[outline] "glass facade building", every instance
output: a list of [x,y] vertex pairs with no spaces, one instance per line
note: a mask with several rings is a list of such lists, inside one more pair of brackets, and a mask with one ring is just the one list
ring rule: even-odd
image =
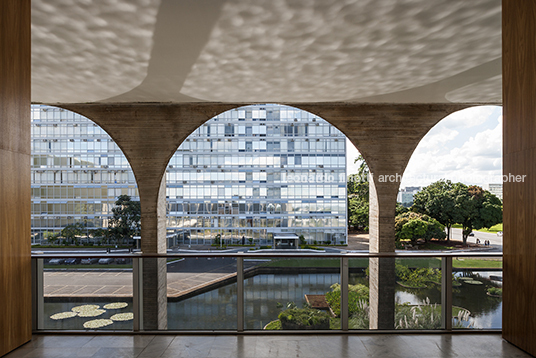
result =
[[138,196],[136,182],[126,157],[106,132],[97,125],[83,116],[60,108],[42,105],[32,105],[31,126],[32,146],[31,178],[32,186],[32,214],[31,218],[33,242],[41,242],[44,232],[59,232],[65,225],[83,222],[88,229],[107,227],[109,218],[112,214],[111,210],[118,196],[123,194],[130,195],[136,200]]
[[[293,233],[304,236],[309,242],[346,243],[346,138],[341,132],[322,119],[310,113],[291,107],[267,104],[242,107],[218,115],[201,126],[184,141],[170,161],[166,174],[168,215],[168,237],[170,246],[183,243],[194,244],[210,244],[219,234],[226,243],[251,243],[269,244],[273,235],[280,233]],[[73,112],[50,106],[34,105],[32,109],[32,231],[34,241],[40,241],[45,231],[58,231],[70,223],[84,222],[88,229],[107,227],[113,205],[118,195],[126,194],[138,200],[135,178],[125,157],[107,133],[90,120]]]
[[339,244],[346,241],[346,137],[338,129],[313,114],[288,106],[267,104],[242,107],[225,112],[206,122],[185,140],[170,161],[167,173],[168,221],[168,232],[176,234],[175,239],[185,243],[210,243],[218,234],[225,242],[270,244],[273,234],[292,233],[303,236],[311,243],[328,241]]

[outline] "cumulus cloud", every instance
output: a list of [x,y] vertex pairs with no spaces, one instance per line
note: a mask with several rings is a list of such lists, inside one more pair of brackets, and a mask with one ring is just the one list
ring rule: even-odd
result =
[[442,178],[472,184],[487,184],[498,181],[502,172],[502,117],[498,112],[498,107],[489,106],[472,108],[458,112],[446,118],[430,131],[421,142],[415,151],[407,167],[403,178],[402,187],[415,185],[424,186]]

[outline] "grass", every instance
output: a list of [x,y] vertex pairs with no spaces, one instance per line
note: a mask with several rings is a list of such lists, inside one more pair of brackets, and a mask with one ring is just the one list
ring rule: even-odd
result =
[[453,267],[456,268],[502,268],[502,259],[493,259],[483,258],[479,259],[475,258],[464,258],[462,259],[453,259]]
[[[477,230],[473,230],[476,231],[480,232],[493,233],[502,232],[503,230],[503,223],[498,223],[500,224],[495,225],[490,228],[484,228]],[[453,226],[452,224],[452,228],[457,228],[461,229],[463,228],[461,224],[454,224]]]
[[502,232],[503,230],[503,224],[501,223],[496,225],[488,229],[482,228],[484,229],[475,230],[481,232],[493,233]]
[[421,246],[423,249],[430,250],[451,250],[455,248],[452,246],[443,245],[430,242],[427,242]]

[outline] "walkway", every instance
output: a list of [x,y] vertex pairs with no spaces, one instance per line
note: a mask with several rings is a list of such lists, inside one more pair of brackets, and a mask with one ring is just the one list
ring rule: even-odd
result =
[[507,342],[502,340],[500,334],[461,334],[455,335],[381,334],[331,335],[288,335],[245,335],[241,336],[227,335],[119,335],[63,335],[59,336],[49,335],[34,335],[32,341],[4,357],[9,358],[35,357],[48,358],[67,357],[71,358],[86,357],[100,358],[119,357],[137,357],[141,358],[160,357],[251,357],[294,357],[303,358],[334,357],[338,358],[353,357],[387,357],[391,358],[402,357],[424,357],[428,358],[441,357],[531,357]]

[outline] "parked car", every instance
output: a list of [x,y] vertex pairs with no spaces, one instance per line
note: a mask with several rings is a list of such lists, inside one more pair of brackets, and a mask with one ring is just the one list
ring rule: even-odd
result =
[[97,258],[86,258],[88,259],[83,259],[81,260],[81,264],[94,264],[98,263],[99,259]]
[[112,258],[102,258],[98,260],[98,263],[101,264],[110,264],[114,263],[114,259]]
[[59,265],[64,264],[65,260],[65,259],[58,258],[56,259],[52,259],[47,263],[50,265]]
[[115,260],[117,264],[126,264],[130,262],[131,261],[127,258],[118,258]]
[[68,265],[73,265],[78,264],[80,263],[80,259],[78,258],[69,258],[67,259],[66,259],[64,263]]

